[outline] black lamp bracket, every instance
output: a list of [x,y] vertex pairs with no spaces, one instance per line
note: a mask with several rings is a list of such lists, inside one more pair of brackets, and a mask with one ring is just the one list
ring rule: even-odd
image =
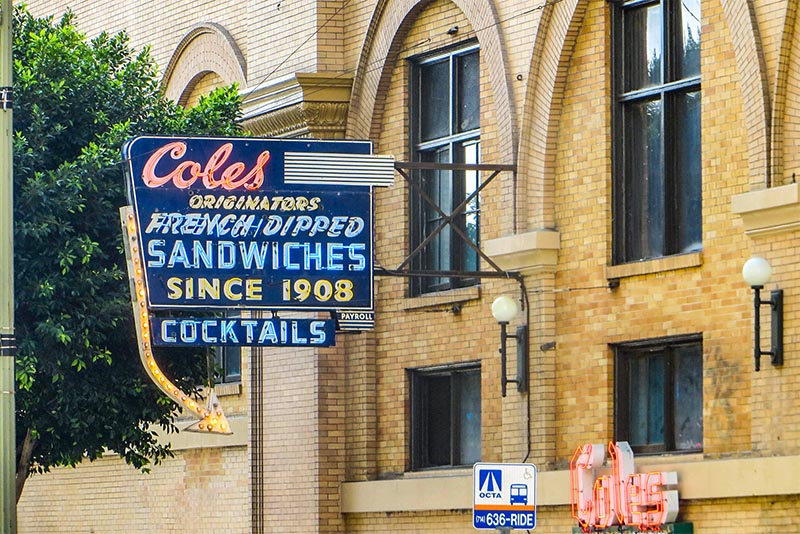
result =
[[[528,331],[527,326],[517,326],[514,334],[509,334],[507,330],[508,323],[504,322],[500,322],[501,332],[501,346],[499,351],[501,358],[501,389],[502,397],[506,396],[508,383],[516,383],[518,392],[527,392],[528,388]],[[516,377],[512,379],[507,377],[507,360],[506,351],[508,338],[512,338],[516,339],[517,347],[517,354]]]
[[[754,293],[754,351],[755,371],[760,371],[760,359],[762,355],[767,355],[771,356],[771,364],[774,366],[783,366],[783,289],[774,290],[770,292],[770,299],[765,300],[761,298],[761,291],[764,286],[752,286]],[[761,350],[761,338],[760,311],[762,306],[770,306],[771,310],[771,350],[767,351]]]

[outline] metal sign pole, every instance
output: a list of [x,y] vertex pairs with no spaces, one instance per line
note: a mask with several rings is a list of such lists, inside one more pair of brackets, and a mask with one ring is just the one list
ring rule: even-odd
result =
[[15,380],[15,362],[16,344],[14,330],[13,238],[13,156],[12,147],[13,133],[12,110],[13,105],[12,70],[12,0],[1,0],[0,5],[0,498],[2,502],[0,509],[0,533],[9,534],[16,532],[15,404],[14,400]]

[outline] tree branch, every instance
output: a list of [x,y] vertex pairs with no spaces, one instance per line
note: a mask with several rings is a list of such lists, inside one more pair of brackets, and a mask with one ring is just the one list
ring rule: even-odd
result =
[[20,498],[29,473],[31,460],[34,450],[38,443],[38,440],[34,439],[30,428],[27,431],[21,448],[19,461],[16,472],[16,502],[18,502]]

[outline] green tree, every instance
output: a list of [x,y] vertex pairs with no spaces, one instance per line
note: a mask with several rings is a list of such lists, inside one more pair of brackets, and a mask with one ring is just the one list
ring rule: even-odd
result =
[[[172,454],[169,449],[158,443],[155,432],[158,426],[172,430],[177,407],[161,395],[142,370],[136,346],[118,210],[126,201],[120,148],[126,139],[141,133],[173,135],[238,135],[241,104],[235,86],[213,92],[188,111],[165,99],[160,90],[156,67],[147,49],[135,54],[125,33],[103,34],[90,41],[76,29],[72,13],[59,19],[34,17],[23,7],[16,7],[14,21],[14,107],[15,323],[17,342],[17,499],[29,474],[97,458],[110,449],[136,468],[144,469]],[[167,374],[187,391],[206,376],[206,359],[180,350],[159,361]]]

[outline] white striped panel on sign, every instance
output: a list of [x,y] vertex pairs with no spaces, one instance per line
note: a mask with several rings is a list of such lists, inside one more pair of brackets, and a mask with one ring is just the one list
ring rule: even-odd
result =
[[285,152],[284,157],[284,183],[289,184],[357,185],[390,186],[394,184],[394,156],[381,155],[326,153],[294,152]]

